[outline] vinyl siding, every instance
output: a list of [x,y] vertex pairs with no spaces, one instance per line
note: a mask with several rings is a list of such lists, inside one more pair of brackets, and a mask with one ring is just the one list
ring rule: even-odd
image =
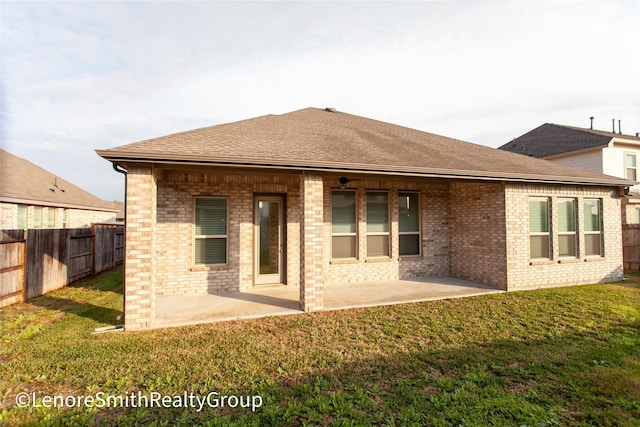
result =
[[[615,145],[611,147],[607,147],[603,149],[603,173],[609,175],[622,178],[625,178],[625,168],[624,159],[625,153],[635,153],[637,157],[638,162],[640,162],[640,149],[636,149],[631,147]],[[631,190],[635,192],[640,192],[640,185],[632,186]],[[640,177],[640,172],[638,174]]]
[[589,170],[594,172],[603,173],[602,154],[601,149],[589,152],[574,154],[562,157],[557,157],[549,160],[559,164]]

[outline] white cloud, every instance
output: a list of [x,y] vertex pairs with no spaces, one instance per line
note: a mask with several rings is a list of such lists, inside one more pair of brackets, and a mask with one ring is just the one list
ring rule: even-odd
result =
[[[92,150],[106,148],[182,130],[312,106],[332,106],[341,110],[495,147],[547,121],[587,127],[589,116],[595,115],[597,127],[610,130],[610,118],[622,119],[624,132],[640,132],[640,66],[638,16],[640,8],[636,2],[589,2],[265,3],[193,2],[3,3],[2,28],[2,147],[36,162],[69,179],[72,173],[105,198],[114,198],[105,186],[122,180]],[[70,162],[91,168],[69,167]]]

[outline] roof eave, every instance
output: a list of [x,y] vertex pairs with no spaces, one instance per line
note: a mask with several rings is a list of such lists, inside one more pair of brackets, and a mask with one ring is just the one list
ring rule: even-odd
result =
[[96,150],[97,154],[109,161],[116,163],[147,163],[183,165],[220,166],[305,171],[360,173],[374,173],[387,175],[474,180],[511,181],[516,182],[568,184],[586,184],[600,186],[632,186],[634,182],[616,178],[603,180],[599,178],[522,174],[499,172],[410,167],[403,167],[400,171],[397,166],[305,161],[305,163],[294,163],[290,161],[231,158],[207,158],[200,156],[181,155],[177,156],[165,155],[157,155],[150,153],[126,153],[109,150]]

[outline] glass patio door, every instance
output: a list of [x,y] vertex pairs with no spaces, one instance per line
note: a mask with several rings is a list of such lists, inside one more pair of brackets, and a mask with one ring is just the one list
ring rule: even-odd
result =
[[284,252],[283,231],[283,198],[279,196],[257,196],[255,199],[255,237],[254,241],[255,249],[255,284],[266,284],[283,283],[283,256]]

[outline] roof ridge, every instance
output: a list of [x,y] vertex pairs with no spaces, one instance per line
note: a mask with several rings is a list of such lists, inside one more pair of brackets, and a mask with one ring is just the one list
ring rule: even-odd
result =
[[630,139],[640,139],[638,136],[621,133],[618,133],[604,130],[587,128],[583,128],[581,127],[568,125],[552,123],[546,123],[548,124],[556,126],[574,130],[581,131],[593,134],[609,136],[620,138]]

